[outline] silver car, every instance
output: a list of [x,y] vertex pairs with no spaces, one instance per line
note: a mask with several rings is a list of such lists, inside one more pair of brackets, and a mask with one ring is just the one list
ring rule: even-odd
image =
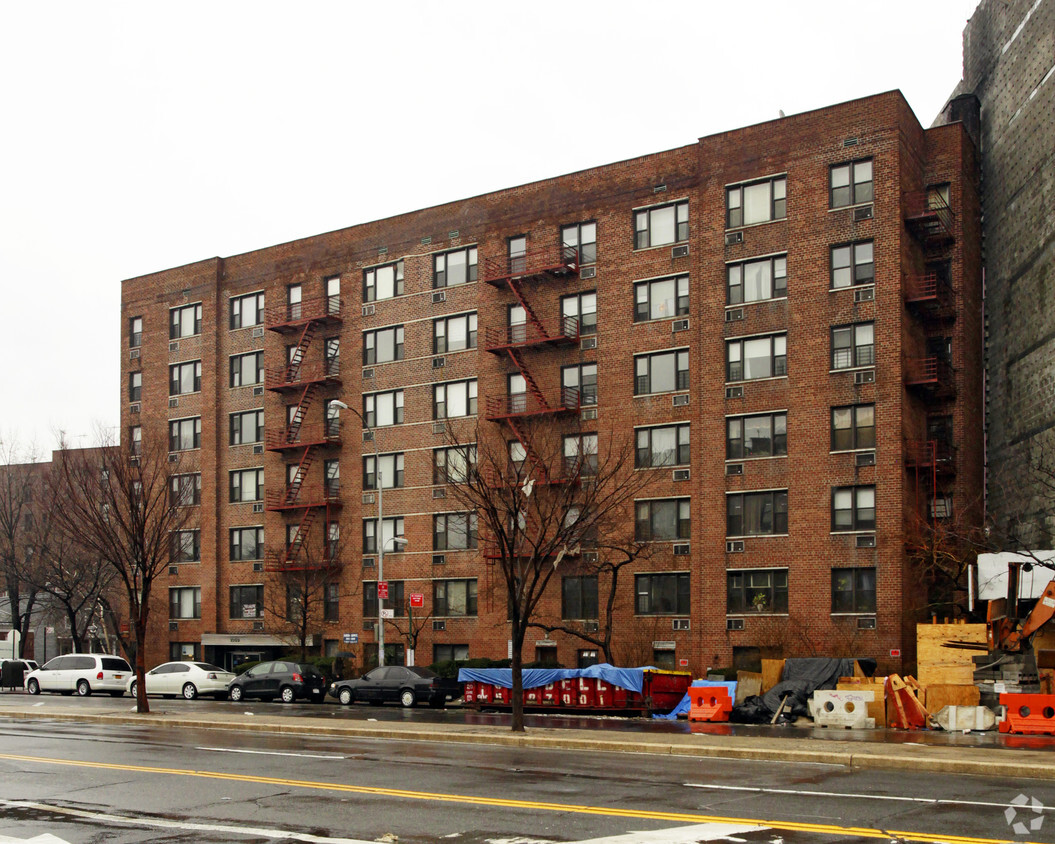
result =
[[115,697],[123,696],[132,671],[127,661],[120,657],[106,654],[70,654],[53,658],[42,667],[28,673],[24,679],[24,689],[35,696],[43,691],[86,696],[96,692],[106,692]]
[[[219,667],[207,663],[178,661],[161,664],[145,674],[146,694],[151,695],[159,695],[169,697],[181,695],[190,701],[201,695],[209,695],[221,699],[226,699],[228,684],[235,678],[235,674]],[[137,681],[134,674],[128,683],[128,691],[134,698],[137,693]]]

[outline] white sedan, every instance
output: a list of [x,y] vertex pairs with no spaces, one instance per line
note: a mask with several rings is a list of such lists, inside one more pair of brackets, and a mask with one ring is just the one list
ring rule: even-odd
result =
[[[181,694],[185,699],[192,700],[201,695],[210,695],[220,699],[226,699],[228,684],[234,679],[235,674],[219,667],[206,663],[194,662],[169,662],[158,666],[145,674],[146,694],[173,697]],[[137,680],[134,674],[128,684],[128,690],[133,698],[137,693]]]

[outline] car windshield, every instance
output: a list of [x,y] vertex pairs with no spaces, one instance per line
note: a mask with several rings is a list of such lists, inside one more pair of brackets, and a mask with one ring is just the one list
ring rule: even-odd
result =
[[204,671],[209,672],[214,672],[229,673],[224,669],[208,663],[196,663],[191,664]]

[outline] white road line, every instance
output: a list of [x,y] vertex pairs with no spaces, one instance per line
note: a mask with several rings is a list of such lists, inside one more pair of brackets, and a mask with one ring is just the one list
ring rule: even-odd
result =
[[196,749],[203,751],[236,753],[258,755],[266,755],[331,760],[343,760],[348,758],[342,755],[336,755],[314,754],[294,752],[265,751],[235,748],[211,747],[198,746]]
[[[931,805],[955,805],[975,807],[1008,808],[1013,804],[1007,803],[899,796],[801,790],[754,787],[699,783],[683,783],[683,787],[713,790],[778,794],[799,796],[839,798],[851,798],[865,800],[908,802],[921,803]],[[1055,806],[1044,806],[1043,811],[1055,812]]]
[[327,837],[276,829],[236,826],[217,824],[205,824],[147,818],[112,815],[104,813],[97,813],[27,801],[16,801],[0,800],[0,806],[12,808],[25,808],[65,815],[85,820],[106,823],[166,829],[203,831],[252,837],[261,837],[308,842],[312,844],[373,844],[373,842],[357,839]]

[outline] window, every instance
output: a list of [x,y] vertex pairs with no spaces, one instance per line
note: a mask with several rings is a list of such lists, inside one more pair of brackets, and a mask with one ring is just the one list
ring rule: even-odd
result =
[[172,642],[170,645],[170,661],[201,661],[201,643],[184,643]]
[[287,622],[298,625],[304,620],[304,588],[299,584],[287,584],[286,589],[286,609],[285,618]]
[[640,574],[635,576],[635,613],[641,615],[656,614],[681,615],[690,613],[690,575],[686,573],[667,573],[663,574]]
[[170,396],[175,396],[199,392],[201,388],[202,365],[200,360],[170,365]]
[[132,455],[139,455],[142,450],[142,426],[130,426],[129,433],[130,451]]
[[336,459],[324,460],[323,468],[324,472],[324,493],[327,498],[334,498],[339,494],[340,488],[340,469],[339,460]]
[[873,202],[873,170],[871,158],[832,166],[830,170],[830,208],[836,208],[870,202]]
[[230,587],[229,614],[230,619],[253,619],[262,618],[264,614],[263,601],[263,585],[240,585]]
[[[404,517],[384,517],[382,531],[383,547],[386,554],[403,547],[393,541],[395,537],[404,537]],[[363,519],[363,553],[368,554],[374,554],[378,552],[377,532],[377,519]]]
[[170,309],[170,340],[182,338],[200,334],[202,329],[202,303],[194,304]]
[[298,320],[302,318],[303,290],[302,285],[298,283],[288,285],[286,289],[287,311],[287,320]]
[[327,313],[332,315],[340,313],[340,276],[332,276],[324,279],[324,287],[327,305]]
[[564,406],[568,407],[585,406],[592,406],[597,404],[597,363],[587,363],[562,367],[562,395]]
[[377,463],[380,462],[381,482],[384,489],[404,487],[404,453],[383,454],[379,456],[373,455],[363,456],[363,488],[370,490],[376,489],[378,484],[377,471]]
[[328,376],[335,376],[339,374],[340,368],[340,338],[336,337],[328,338],[324,341],[324,352],[325,374]]
[[[404,617],[406,605],[404,598],[405,592],[404,581],[396,580],[388,580],[388,597],[384,599],[386,609],[393,609],[395,617]],[[378,618],[379,611],[376,581],[363,581],[363,619]]]
[[686,423],[672,426],[660,426],[635,429],[636,450],[635,455],[635,468],[644,468],[680,465],[687,465],[690,461],[690,425]]
[[475,549],[477,545],[477,515],[473,513],[447,513],[434,515],[434,541],[433,548],[438,551]]
[[402,390],[363,395],[365,426],[371,428],[402,424],[404,416],[404,394]]
[[872,321],[847,326],[833,327],[831,331],[831,368],[835,370],[871,366],[875,365],[874,329]]
[[364,270],[363,291],[363,302],[369,302],[388,299],[404,294],[404,262],[403,260]]
[[635,356],[635,370],[634,393],[639,395],[689,389],[689,353],[687,349],[666,352]]
[[261,501],[263,496],[264,471],[262,467],[252,469],[237,470],[229,472],[229,501],[232,503]]
[[579,649],[577,652],[577,667],[580,669],[588,668],[599,663],[598,650],[591,648],[589,649]]
[[141,316],[130,317],[129,324],[129,344],[130,348],[137,348],[141,346],[142,340],[143,320]]
[[569,255],[573,249],[578,264],[592,264],[596,262],[597,255],[596,238],[596,222],[587,222],[568,225],[561,227],[561,240],[565,258]]
[[338,559],[340,552],[340,524],[336,521],[331,521],[326,523],[326,559],[333,561]]
[[634,249],[642,249],[687,241],[689,236],[689,202],[683,201],[634,211]]
[[507,244],[509,264],[509,270],[513,273],[520,273],[525,271],[527,266],[527,238],[523,235],[518,235],[508,239]]
[[230,414],[230,442],[231,446],[263,442],[264,426],[264,413],[262,409]]
[[475,415],[477,411],[477,379],[467,381],[453,382],[435,385],[434,390],[433,419],[443,419]]
[[339,621],[339,584],[335,583],[328,583],[324,585],[323,608],[323,619],[327,622],[335,622]]
[[230,361],[230,388],[259,384],[263,382],[264,372],[264,355],[263,350],[251,353],[231,356]]
[[193,417],[170,421],[169,442],[169,451],[173,452],[200,448],[201,434],[201,417]]
[[142,390],[142,371],[129,372],[129,400],[132,402],[137,402],[141,400]]
[[786,490],[744,493],[727,494],[727,536],[745,536],[782,535],[788,533],[788,498]]
[[477,452],[475,444],[465,446],[442,448],[433,450],[433,484],[466,483],[470,472],[475,469],[477,460]]
[[402,360],[404,355],[404,329],[402,325],[363,333],[363,361],[364,365]]
[[831,614],[848,613],[876,613],[876,569],[872,567],[861,567],[859,568],[833,568],[831,572]]
[[170,619],[201,619],[201,587],[196,587],[170,588]]
[[562,619],[598,619],[598,580],[596,575],[590,576],[567,576],[562,579]]
[[433,582],[433,615],[441,617],[464,616],[477,616],[477,579],[466,579],[464,580],[438,580]]
[[774,178],[737,185],[726,188],[726,228],[734,228],[786,218],[786,175]]
[[635,540],[640,541],[663,541],[689,539],[690,535],[690,499],[685,498],[638,501],[635,505]]
[[832,532],[851,531],[874,531],[876,526],[875,486],[851,486],[832,488]]
[[264,324],[264,292],[258,292],[242,296],[230,298],[230,329],[237,329]]
[[561,298],[562,331],[566,334],[574,336],[574,327],[579,335],[591,335],[597,333],[596,294],[595,290],[572,295]]
[[782,456],[787,455],[786,412],[779,412],[756,415],[732,417],[727,418],[727,460]]
[[264,551],[264,530],[262,526],[236,528],[230,529],[230,560],[235,561],[246,561],[263,559]]
[[469,645],[465,644],[433,644],[433,664],[451,661],[463,661],[469,659]]
[[928,501],[930,518],[937,520],[943,520],[952,518],[953,514],[952,495],[949,493],[943,493],[939,492],[936,496],[929,497]]
[[727,570],[727,613],[736,614],[748,612],[777,613],[787,614],[788,610],[788,569],[764,569],[762,570]]
[[786,345],[786,333],[768,336],[727,340],[727,368],[726,377],[728,382],[787,376]]
[[869,240],[831,247],[831,289],[841,289],[859,285],[873,284],[875,280],[874,273],[874,256],[873,241]]
[[668,318],[689,313],[689,275],[674,277],[636,283],[634,287],[635,294],[634,322],[638,322]]
[[170,560],[174,563],[200,562],[200,532],[195,530],[172,531],[171,538]]
[[471,247],[434,255],[434,267],[433,288],[441,288],[477,281],[477,247]]
[[831,451],[839,451],[875,448],[875,410],[873,404],[831,408]]
[[778,298],[787,298],[787,260],[785,255],[771,257],[727,265],[727,305],[735,305]]
[[433,354],[443,354],[450,352],[477,348],[477,314],[474,312],[451,317],[436,319],[433,323]]
[[170,478],[170,506],[195,506],[200,505],[201,493],[201,473],[189,473],[185,474],[175,475]]
[[571,477],[596,475],[598,470],[598,439],[596,433],[588,433],[565,436],[563,442],[565,475]]

